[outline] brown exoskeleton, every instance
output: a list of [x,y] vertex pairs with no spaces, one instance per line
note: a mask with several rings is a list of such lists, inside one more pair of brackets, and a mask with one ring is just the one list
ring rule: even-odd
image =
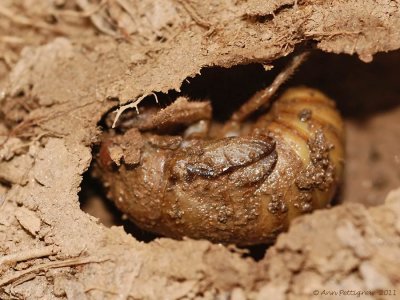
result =
[[106,137],[101,146],[98,163],[97,174],[109,189],[109,195],[119,209],[125,213],[140,227],[146,230],[175,238],[186,236],[194,238],[205,238],[215,242],[232,243],[247,245],[272,241],[279,232],[286,229],[293,218],[304,213],[327,206],[331,200],[341,179],[344,161],[343,146],[344,124],[333,102],[317,90],[303,87],[290,89],[274,102],[268,112],[253,122],[245,121],[249,115],[266,104],[278,88],[300,64],[306,54],[301,54],[277,77],[270,87],[258,93],[243,105],[225,124],[219,125],[212,121],[212,108],[210,102],[191,102],[181,97],[165,109],[157,111],[152,110],[144,111],[125,134]]

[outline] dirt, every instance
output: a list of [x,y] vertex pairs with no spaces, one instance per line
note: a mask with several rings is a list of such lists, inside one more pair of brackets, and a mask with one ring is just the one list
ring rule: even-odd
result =
[[[394,1],[271,1],[263,4],[259,0],[237,1],[112,1],[58,0],[35,3],[29,0],[5,1],[0,5],[0,298],[5,299],[186,299],[286,299],[304,299],[324,295],[326,299],[334,299],[347,292],[348,299],[362,293],[363,299],[384,298],[399,292],[400,223],[399,160],[399,90],[398,83],[399,51],[377,54],[399,49],[400,10]],[[103,116],[118,105],[143,98],[143,105],[156,94],[163,106],[167,106],[178,96],[203,96],[205,92],[224,108],[229,98],[233,107],[270,82],[287,62],[285,55],[311,47],[334,54],[315,52],[285,86],[304,84],[320,89],[336,100],[347,124],[347,151],[345,184],[336,206],[295,219],[287,233],[282,233],[260,261],[255,261],[244,249],[216,244],[203,240],[156,238],[146,243],[137,234],[134,238],[120,226],[106,227],[95,217],[99,212],[85,199],[87,213],[80,208],[79,195],[90,195],[89,181],[81,182],[93,159],[92,151],[101,136]],[[119,217],[111,218],[109,204],[101,201],[108,224],[121,224]]]

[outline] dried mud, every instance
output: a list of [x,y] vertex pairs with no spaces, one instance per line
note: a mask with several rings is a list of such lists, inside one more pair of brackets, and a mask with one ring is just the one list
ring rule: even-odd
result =
[[[375,294],[362,295],[364,299],[388,298],[378,293],[383,290],[400,293],[400,190],[400,163],[399,92],[398,82],[399,52],[379,54],[400,48],[400,10],[395,1],[240,1],[130,1],[103,1],[101,5],[81,0],[51,1],[33,5],[29,0],[4,0],[0,7],[0,299],[268,299],[308,299],[323,291],[367,291]],[[310,46],[335,54],[315,53],[286,85],[306,84],[322,90],[336,100],[347,121],[347,178],[337,206],[298,218],[257,263],[242,249],[188,239],[180,241],[160,237],[147,243],[126,233],[123,227],[106,227],[95,217],[81,210],[78,193],[84,188],[81,196],[90,194],[82,180],[92,161],[92,148],[98,141],[101,132],[100,123],[104,115],[118,105],[156,92],[166,107],[180,91],[189,96],[210,87],[209,97],[224,104],[232,95],[232,102],[241,101],[269,82],[285,63],[284,56]],[[252,82],[248,87],[228,80],[240,74]],[[86,200],[86,210],[98,215],[103,210],[92,208],[102,202]],[[102,213],[106,224],[116,224],[108,209]],[[346,55],[355,53],[366,64]],[[336,299],[337,295],[327,295],[324,299]]]

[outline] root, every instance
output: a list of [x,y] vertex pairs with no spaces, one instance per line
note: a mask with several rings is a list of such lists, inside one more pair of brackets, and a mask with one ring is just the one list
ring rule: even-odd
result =
[[84,11],[89,12],[93,12],[94,10],[94,13],[89,14],[89,17],[94,26],[101,32],[102,32],[113,37],[115,37],[118,35],[117,32],[112,29],[110,24],[105,21],[105,18],[101,15],[99,14],[99,10],[108,0],[103,1],[97,6],[93,8],[92,7],[88,0],[76,0],[77,5]]
[[[103,8],[108,1],[109,0],[102,0],[99,4],[90,8],[83,9],[83,11],[81,12],[74,11],[72,10],[54,11],[52,12],[54,15],[67,16],[83,18],[87,18],[90,17],[96,13],[102,8]],[[79,1],[77,1],[78,3],[79,6]]]
[[[16,36],[5,35],[1,35],[3,36],[0,36],[0,42],[3,43],[13,45],[22,45],[26,42],[21,38]],[[1,6],[0,8],[1,10]]]
[[2,211],[5,206],[7,202],[7,201],[4,195],[0,195],[0,212]]
[[196,24],[200,25],[199,26],[204,28],[208,30],[209,29],[212,27],[212,24],[210,23],[202,17],[200,15],[192,5],[186,0],[175,0],[180,4],[181,4],[186,11]]
[[334,31],[328,32],[312,31],[308,31],[310,32],[305,32],[304,35],[308,37],[316,37],[314,36],[321,37],[326,37],[330,38],[339,35],[356,36],[362,33],[359,31]]
[[43,22],[37,21],[33,22],[29,19],[23,16],[19,16],[14,14],[12,11],[5,7],[0,5],[0,15],[1,15],[7,18],[12,21],[12,22],[20,25],[33,27],[35,28],[42,29],[54,32],[60,34],[67,34],[65,31],[58,27],[53,26]]
[[[0,147],[5,145],[8,141],[10,137],[19,137],[23,135],[22,133],[35,126],[39,126],[45,122],[53,120],[59,117],[75,111],[84,107],[89,106],[95,103],[94,101],[75,107],[73,107],[67,110],[63,110],[55,113],[49,116],[45,114],[41,116],[32,117],[25,120],[21,122],[10,131],[6,137],[4,141],[0,142]],[[61,137],[62,135],[55,132],[51,132],[47,131],[48,132],[43,133],[36,137],[35,141],[40,140],[44,136],[49,135],[57,137]],[[24,145],[20,147],[24,147]]]
[[53,132],[45,132],[40,134],[28,142],[10,149],[11,154],[12,153],[16,153],[19,149],[20,150],[24,148],[28,148],[36,142],[40,141],[43,137],[50,137],[59,138],[63,138],[63,135]]
[[55,254],[59,251],[56,247],[52,245],[52,246],[43,247],[43,248],[34,249],[30,249],[11,254],[4,256],[0,258],[0,266],[5,265],[12,265],[18,262],[27,260],[37,258],[48,256]]
[[87,257],[83,258],[74,258],[61,261],[50,262],[38,265],[23,271],[18,271],[8,276],[4,277],[0,280],[0,287],[1,287],[14,282],[27,276],[31,276],[33,273],[37,273],[45,271],[49,269],[68,267],[86,264],[94,263],[98,263],[105,262],[111,259],[107,257],[103,258],[91,257]]
[[149,93],[151,94],[146,94],[140,97],[136,100],[133,102],[126,104],[122,106],[116,110],[116,116],[112,125],[112,128],[115,128],[115,126],[122,113],[126,110],[130,108],[135,108],[135,109],[138,115],[139,113],[138,105],[149,95],[154,95],[155,99],[156,99],[156,103],[160,103],[158,101],[157,95],[154,93]]

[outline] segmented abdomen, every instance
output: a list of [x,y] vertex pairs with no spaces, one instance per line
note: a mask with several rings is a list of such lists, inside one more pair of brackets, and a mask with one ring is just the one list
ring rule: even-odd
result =
[[287,226],[288,221],[297,215],[327,206],[332,199],[342,178],[344,163],[344,125],[341,117],[335,107],[335,103],[319,91],[305,87],[288,89],[275,103],[267,115],[259,119],[254,128],[255,133],[265,130],[275,139],[277,145],[278,161],[274,171],[269,178],[271,185],[267,187],[268,193],[275,194],[271,199],[269,204],[270,212],[277,207],[285,206],[287,213],[282,221]]
[[[272,241],[278,233],[287,228],[291,220],[296,216],[328,205],[341,180],[343,168],[343,139],[344,131],[342,119],[336,110],[334,102],[318,91],[307,88],[295,88],[287,91],[275,102],[270,110],[251,125],[251,131],[246,125],[242,135],[228,138],[217,135],[209,138],[185,139],[180,136],[164,136],[151,133],[136,133],[136,150],[141,150],[137,165],[122,165],[115,170],[106,166],[109,159],[100,161],[100,175],[109,187],[110,195],[117,206],[142,228],[170,237],[180,238],[184,236],[195,238],[204,238],[217,242],[247,245]],[[154,138],[176,141],[169,146],[154,145]],[[106,154],[110,152],[106,141],[103,145]],[[124,136],[131,142],[128,131]]]

